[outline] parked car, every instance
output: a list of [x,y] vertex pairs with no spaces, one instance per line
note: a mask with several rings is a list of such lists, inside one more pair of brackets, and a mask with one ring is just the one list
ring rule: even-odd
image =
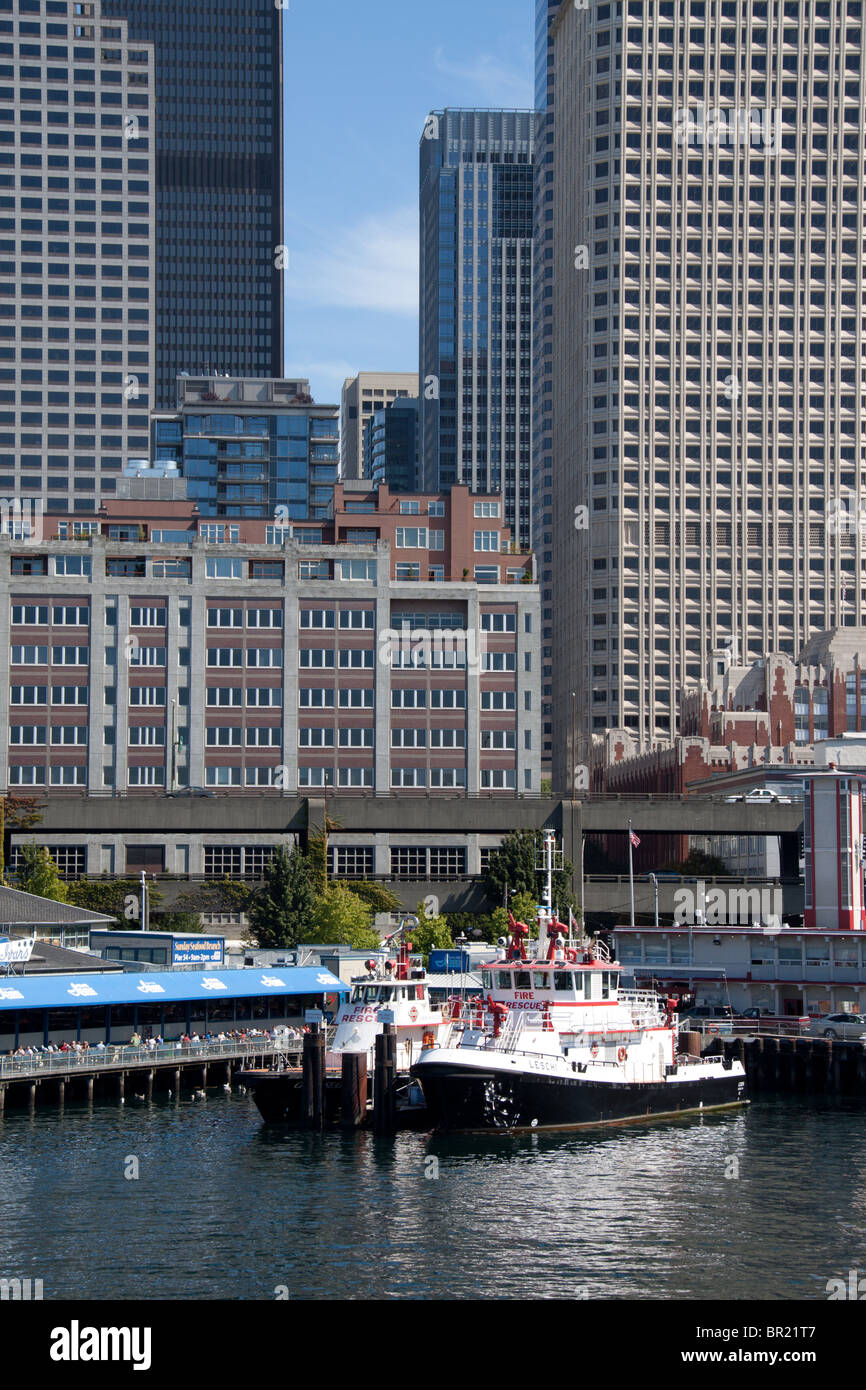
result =
[[822,1036],[829,1039],[843,1039],[856,1040],[862,1038],[866,1039],[866,1016],[860,1014],[844,1013],[835,1013],[813,1019],[809,1026],[808,1033],[813,1036]]
[[733,1009],[729,1006],[696,1006],[679,1015],[680,1019],[730,1019],[734,1017]]
[[167,792],[166,795],[171,798],[192,797],[213,797],[215,794],[212,790],[201,787],[186,787]]
[[739,1016],[743,1018],[753,1019],[762,1018],[770,1018],[775,1017],[772,1010],[765,1008],[753,1007],[742,1012]]
[[752,804],[792,804],[792,798],[779,794],[769,788],[754,788],[742,794],[734,794],[725,798],[726,803],[730,804],[742,801]]

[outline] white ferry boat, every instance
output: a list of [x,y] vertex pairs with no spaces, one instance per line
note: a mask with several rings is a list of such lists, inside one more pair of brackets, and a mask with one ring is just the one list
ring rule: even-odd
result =
[[451,1130],[500,1131],[579,1128],[708,1111],[744,1103],[745,1071],[740,1061],[718,1057],[697,1058],[680,1054],[678,1021],[674,1005],[654,992],[622,989],[622,968],[599,942],[568,945],[564,927],[550,910],[550,874],[545,902],[538,914],[538,939],[533,953],[527,949],[528,927],[512,920],[512,936],[503,957],[481,968],[484,996],[454,1009],[450,1021],[412,1067],[411,1074],[420,1083],[434,1127]]

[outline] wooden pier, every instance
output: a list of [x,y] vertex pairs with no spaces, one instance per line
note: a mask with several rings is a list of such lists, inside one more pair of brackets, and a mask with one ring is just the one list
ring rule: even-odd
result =
[[124,1103],[129,1099],[150,1101],[157,1092],[178,1097],[184,1092],[202,1091],[211,1086],[231,1084],[234,1072],[241,1066],[266,1066],[278,1055],[285,1055],[285,1046],[264,1038],[250,1041],[182,1045],[167,1044],[155,1049],[124,1047],[114,1047],[99,1051],[40,1054],[23,1057],[7,1057],[0,1060],[0,1117],[9,1108],[35,1109],[37,1104],[62,1106],[68,1101],[108,1098]]
[[738,1058],[744,1063],[749,1091],[753,1093],[776,1091],[866,1097],[866,1045],[858,1041],[848,1041],[802,1036],[785,1036],[715,1037],[703,1054]]

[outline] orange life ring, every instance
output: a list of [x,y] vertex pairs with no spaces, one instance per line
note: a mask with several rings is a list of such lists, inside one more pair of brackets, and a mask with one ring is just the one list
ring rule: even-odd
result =
[[598,1055],[599,1049],[597,1044],[593,1044],[591,1047],[591,1056],[595,1059]]
[[617,1058],[619,1062],[625,1061],[627,1057],[627,1050],[623,1045],[618,1049]]

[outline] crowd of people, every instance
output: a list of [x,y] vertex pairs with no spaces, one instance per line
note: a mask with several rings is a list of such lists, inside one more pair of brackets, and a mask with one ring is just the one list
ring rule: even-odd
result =
[[89,1054],[131,1048],[153,1053],[167,1049],[179,1051],[185,1048],[216,1044],[273,1041],[279,1037],[281,1041],[302,1042],[304,1030],[282,1027],[278,1031],[254,1028],[226,1031],[184,1034],[179,1039],[167,1042],[159,1035],[141,1035],[134,1032],[126,1044],[108,1043],[102,1040],[92,1044],[87,1041],[78,1041],[22,1046],[10,1051],[8,1055],[15,1058],[48,1056],[72,1054],[82,1057]]

